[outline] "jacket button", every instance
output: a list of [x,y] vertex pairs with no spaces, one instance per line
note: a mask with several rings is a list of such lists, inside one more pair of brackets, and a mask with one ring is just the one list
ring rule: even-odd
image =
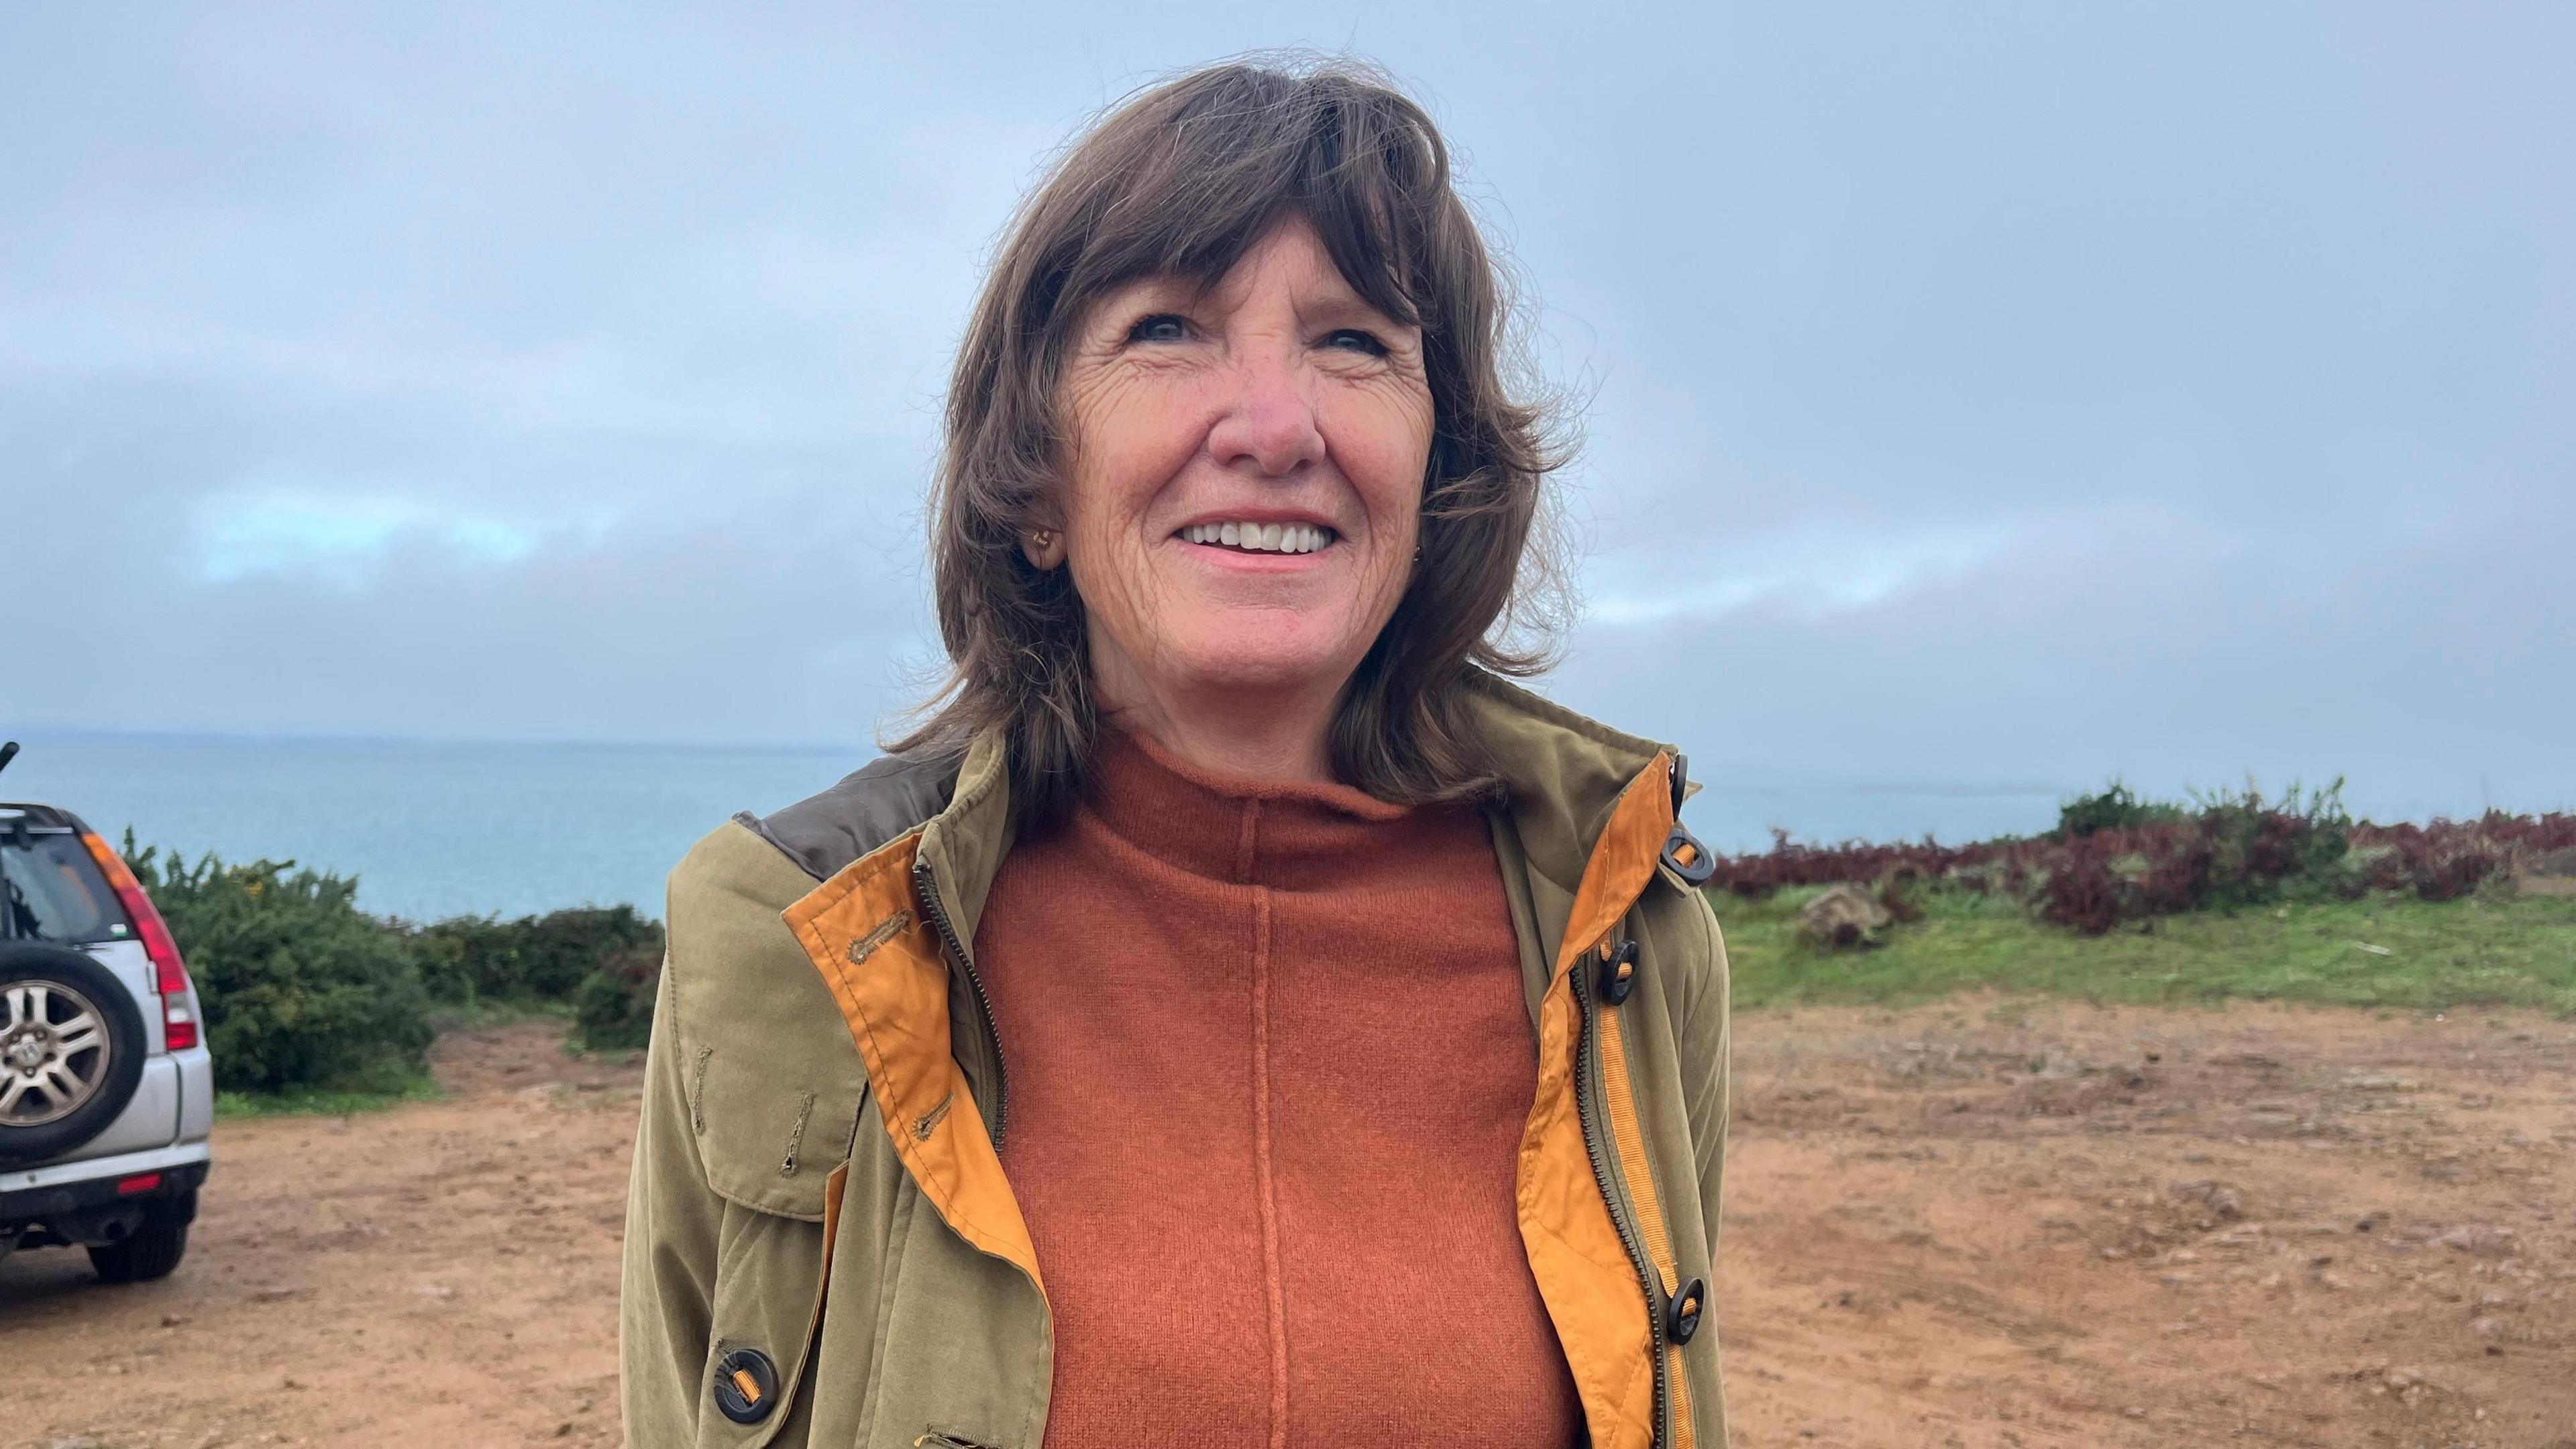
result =
[[1607,1004],[1618,1005],[1626,1000],[1634,986],[1638,948],[1633,938],[1618,942],[1614,948],[1605,942],[1599,979],[1599,995]]
[[1675,1345],[1686,1344],[1695,1334],[1703,1314],[1706,1292],[1704,1281],[1696,1277],[1685,1282],[1667,1303],[1665,1327],[1668,1339]]
[[779,1382],[773,1361],[756,1348],[737,1348],[724,1355],[717,1365],[713,1393],[718,1409],[732,1422],[745,1425],[761,1422],[771,1413]]

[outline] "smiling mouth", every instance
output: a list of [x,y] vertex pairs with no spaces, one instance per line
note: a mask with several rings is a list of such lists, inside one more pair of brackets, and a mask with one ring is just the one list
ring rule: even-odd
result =
[[1178,537],[1190,543],[1245,552],[1293,554],[1316,552],[1333,544],[1339,536],[1326,527],[1302,524],[1226,522],[1191,525],[1179,531]]

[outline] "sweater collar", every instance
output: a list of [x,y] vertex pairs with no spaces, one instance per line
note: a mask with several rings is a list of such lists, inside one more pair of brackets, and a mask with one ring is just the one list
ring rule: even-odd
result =
[[[1572,894],[1623,792],[1667,747],[1613,729],[1483,671],[1469,674],[1470,707],[1506,786],[1506,806],[1530,869]],[[978,737],[964,755],[949,803],[925,825],[917,858],[936,880],[943,901],[962,940],[972,940],[994,877],[1015,839],[1010,815],[1003,739],[997,730]]]
[[1095,746],[1083,801],[1081,829],[1096,825],[1133,848],[1188,874],[1232,884],[1270,883],[1305,876],[1338,860],[1361,860],[1374,850],[1397,847],[1411,809],[1376,799],[1357,789],[1333,783],[1283,783],[1230,776],[1185,763],[1144,735],[1113,727],[1104,729]]

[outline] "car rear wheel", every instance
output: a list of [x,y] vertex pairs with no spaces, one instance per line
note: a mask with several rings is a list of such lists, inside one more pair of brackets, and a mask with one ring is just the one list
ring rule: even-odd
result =
[[196,1203],[194,1190],[152,1205],[139,1229],[113,1244],[93,1244],[86,1250],[102,1283],[121,1284],[156,1280],[172,1272],[184,1256]]
[[104,1131],[132,1099],[141,1076],[148,1045],[142,1015],[127,987],[103,966],[80,951],[49,945],[0,945],[0,1165],[40,1162],[72,1151]]

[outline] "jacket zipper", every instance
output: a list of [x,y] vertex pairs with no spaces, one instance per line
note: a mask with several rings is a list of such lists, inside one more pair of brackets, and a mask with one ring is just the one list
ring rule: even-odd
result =
[[970,956],[958,936],[939,896],[935,876],[927,862],[916,857],[913,869],[915,889],[944,946],[963,971],[978,1005],[982,1031],[993,1056],[995,1072],[992,1140],[996,1153],[1000,1152],[1007,1125],[1007,1071],[992,1005]]
[[1644,1296],[1654,1374],[1652,1445],[1665,1443],[1668,1386],[1659,1274],[1651,1264],[1637,1231],[1620,1209],[1600,1134],[1594,1101],[1600,1078],[1597,1034],[1592,1028],[1593,1004],[1589,994],[1596,952],[1584,950],[1569,982],[1575,1007],[1578,1051],[1576,1093],[1578,1119],[1598,1188],[1636,1273]]

